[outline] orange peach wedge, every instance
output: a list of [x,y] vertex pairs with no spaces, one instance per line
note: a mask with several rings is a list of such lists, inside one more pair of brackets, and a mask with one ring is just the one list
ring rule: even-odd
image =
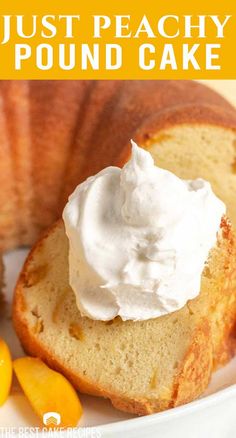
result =
[[51,369],[43,362],[40,359],[31,357],[24,357],[15,360],[13,363],[13,367],[19,382],[24,392],[36,413],[40,418],[43,424],[48,428],[61,427],[75,427],[77,424],[82,414],[82,408],[77,393],[67,379],[59,373]]
[[10,352],[8,347],[6,343],[3,339],[0,338],[0,406],[2,406],[6,400],[8,396],[10,390],[12,379],[12,362]]

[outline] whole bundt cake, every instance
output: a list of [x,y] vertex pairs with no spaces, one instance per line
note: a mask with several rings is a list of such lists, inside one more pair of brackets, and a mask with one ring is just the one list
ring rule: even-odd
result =
[[130,154],[129,142],[131,137],[145,148],[149,149],[160,166],[169,169],[182,178],[202,177],[210,181],[216,194],[224,200],[228,207],[230,216],[236,224],[236,205],[233,201],[235,197],[236,177],[235,145],[236,141],[236,112],[229,103],[213,91],[198,83],[190,81],[1,81],[0,86],[0,174],[1,196],[0,223],[0,246],[2,250],[33,243],[41,231],[59,217],[68,196],[79,182],[110,164],[122,166]]
[[[214,190],[228,205],[230,215],[236,224],[236,208],[234,204],[236,181],[235,149],[236,139],[236,111],[222,98],[214,92],[195,82],[175,81],[101,81],[3,82],[1,87],[2,95],[1,129],[5,154],[2,158],[3,211],[0,215],[0,224],[2,248],[32,243],[40,231],[60,216],[68,196],[81,181],[110,165],[122,166],[129,159],[131,138],[150,151],[160,167],[167,168],[184,179],[203,177],[211,182]],[[221,213],[221,223],[215,244],[208,255],[200,280],[199,295],[187,301],[184,306],[159,317],[141,320],[118,317],[109,320],[91,319],[89,314],[81,316],[74,292],[70,286],[68,257],[69,248],[63,222],[59,221],[49,229],[32,249],[23,268],[16,286],[13,307],[13,320],[16,331],[26,352],[41,359],[67,376],[78,390],[83,392],[108,397],[116,408],[141,415],[168,409],[193,400],[204,391],[215,368],[227,362],[235,353],[235,331],[236,311],[235,240],[230,221]],[[135,257],[144,258],[142,243],[148,237],[152,251],[157,242],[151,227],[156,215],[150,217],[141,242],[141,252],[135,252]],[[141,149],[131,171],[134,175],[140,162],[141,181],[144,173],[143,156],[147,155],[153,164],[152,158]],[[192,215],[195,228],[201,228],[201,222],[196,221],[196,216],[203,217],[207,201],[205,197],[200,212],[198,204]],[[146,223],[147,212],[142,197],[134,216],[143,211],[144,222],[134,222],[133,229]],[[88,279],[87,268],[78,258],[76,262],[76,276]],[[107,203],[105,210],[94,216],[96,223],[117,208],[115,204]],[[86,215],[80,212],[91,240],[98,246],[101,241],[92,235]],[[131,185],[134,192],[140,183],[140,178],[135,186],[128,174],[123,180],[120,175],[119,180]],[[181,229],[181,240],[194,240],[194,234],[185,235],[187,221]],[[172,214],[177,209],[178,191],[173,190],[175,195],[170,202]],[[196,248],[205,243],[212,223],[200,242],[195,236]],[[124,281],[128,302],[132,304],[130,284]],[[111,200],[114,194],[110,178],[106,182]],[[156,192],[152,191],[147,196],[148,203],[156,199]],[[84,292],[94,292],[93,283],[87,283]],[[101,205],[100,200],[106,199],[103,192],[93,202]],[[111,271],[118,259],[113,255],[112,260]],[[97,294],[95,302],[101,304],[101,295]],[[121,246],[123,252],[135,246],[129,246]],[[165,185],[161,178],[155,188]],[[170,194],[166,191],[163,197],[169,201]],[[99,262],[104,261],[103,253],[99,253]],[[149,273],[143,278],[149,280],[154,278]],[[153,169],[147,166],[145,171],[148,175]],[[88,218],[93,217],[93,210],[89,210]],[[128,211],[126,225],[131,223]],[[170,254],[169,245],[163,250]],[[75,214],[74,219],[77,224],[80,220]],[[215,217],[212,209],[208,216]],[[113,239],[115,232],[107,235]],[[136,266],[131,263],[132,273]],[[181,270],[183,276],[189,271]],[[152,252],[149,258],[153,263]],[[141,311],[145,304],[142,300]],[[79,287],[83,288],[82,279]]]

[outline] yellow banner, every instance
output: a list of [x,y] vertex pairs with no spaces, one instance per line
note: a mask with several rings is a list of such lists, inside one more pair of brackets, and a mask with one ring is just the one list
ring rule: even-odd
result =
[[27,0],[15,1],[9,0],[0,4],[0,79],[162,79],[236,79],[236,1],[217,2],[202,0],[190,2],[185,0],[160,2],[151,0],[140,2],[136,0],[88,1],[31,1]]

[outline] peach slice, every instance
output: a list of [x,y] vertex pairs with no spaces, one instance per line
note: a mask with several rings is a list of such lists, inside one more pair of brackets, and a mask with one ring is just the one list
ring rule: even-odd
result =
[[3,339],[0,338],[0,406],[2,406],[6,400],[8,396],[10,390],[12,379],[12,362],[10,352],[8,347],[6,343]]
[[80,401],[76,392],[70,383],[64,376],[48,367],[44,362],[37,358],[29,357],[23,357],[13,361],[13,367],[20,384],[24,392],[36,413],[37,413],[44,425],[49,428],[62,427],[75,427],[77,424],[82,414],[82,409]]

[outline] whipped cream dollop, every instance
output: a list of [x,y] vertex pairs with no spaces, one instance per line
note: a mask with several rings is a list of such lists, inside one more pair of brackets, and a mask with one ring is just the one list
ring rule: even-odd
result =
[[215,245],[222,216],[225,212],[225,205],[214,194],[209,183],[202,179],[182,180],[169,171],[156,167],[153,158],[149,153],[132,142],[132,157],[122,169],[115,167],[108,167],[79,185],[70,197],[63,213],[66,232],[69,240],[69,282],[76,295],[77,304],[81,314],[92,319],[107,321],[119,315],[123,320],[144,320],[167,314],[183,307],[189,299],[195,298],[200,292],[201,275],[210,250]]

